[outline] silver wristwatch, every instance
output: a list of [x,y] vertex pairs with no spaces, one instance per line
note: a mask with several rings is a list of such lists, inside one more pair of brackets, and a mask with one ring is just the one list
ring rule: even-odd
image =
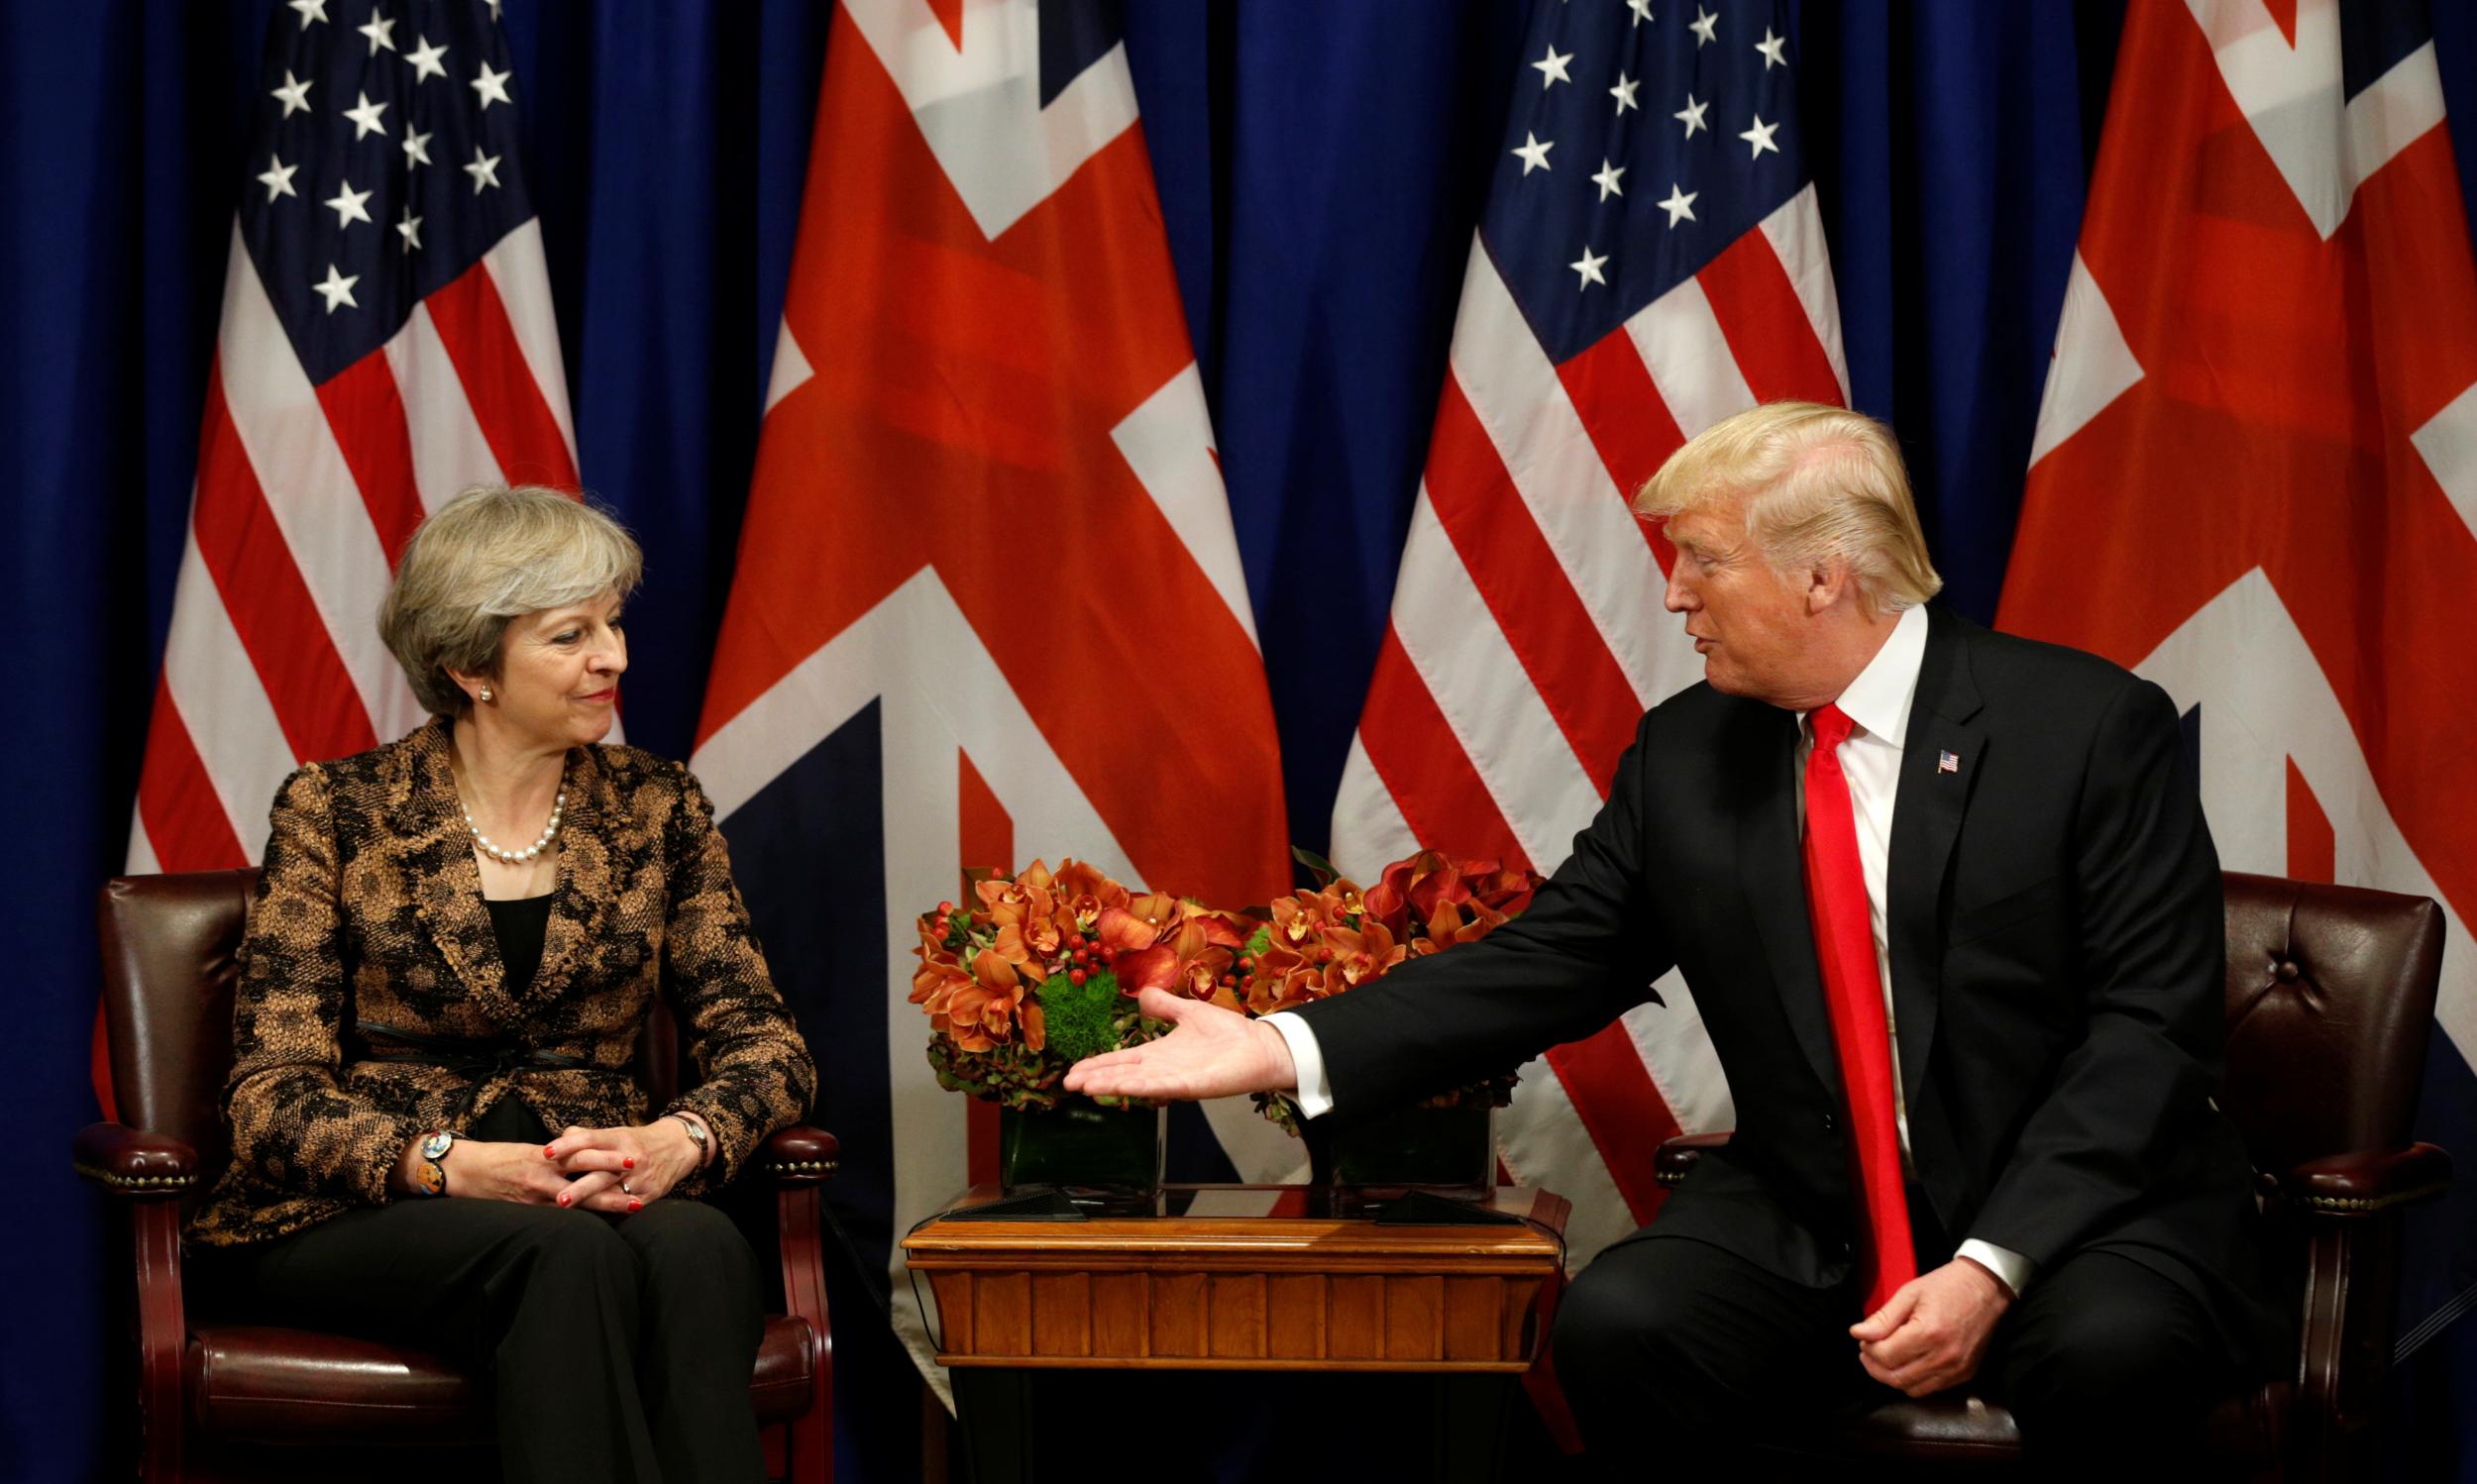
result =
[[705,1161],[709,1148],[709,1139],[706,1129],[696,1120],[678,1113],[668,1114],[681,1123],[687,1131],[697,1151],[700,1167]]

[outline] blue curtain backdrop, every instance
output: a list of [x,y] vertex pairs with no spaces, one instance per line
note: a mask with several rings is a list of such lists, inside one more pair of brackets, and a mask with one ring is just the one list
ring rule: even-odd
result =
[[[0,514],[7,628],[19,641],[2,761],[28,802],[0,873],[16,966],[0,1064],[17,1129],[0,1265],[15,1281],[0,1344],[0,1479],[92,1478],[108,1459],[106,1354],[107,1228],[62,1156],[68,1132],[95,1115],[85,1069],[97,985],[91,893],[120,863],[182,533],[260,43],[274,0],[188,3],[0,4],[0,441],[17,463]],[[1273,684],[1296,839],[1317,846],[1386,612],[1476,208],[1512,84],[1528,0],[1141,0],[1129,6],[1129,49]],[[805,171],[828,15],[820,0],[505,3],[587,481],[645,537],[649,586],[632,613],[631,740],[685,755],[733,556]],[[1834,248],[1855,399],[1902,433],[1953,602],[1984,619],[1992,612],[2122,4],[1852,1],[1799,7],[1794,28],[1810,152]],[[917,1404],[904,1364],[869,1322],[876,1296],[838,1274],[840,1446],[846,1479],[918,1478]],[[2477,21],[2445,4],[2434,17],[2464,180],[2477,154]],[[2439,1408],[2451,1375],[2477,1375],[2464,1323],[2412,1365],[2404,1389]],[[2430,1455],[2418,1476],[2477,1477],[2477,1461]],[[1249,1437],[1224,1437],[1224,1475],[1242,1469]]]

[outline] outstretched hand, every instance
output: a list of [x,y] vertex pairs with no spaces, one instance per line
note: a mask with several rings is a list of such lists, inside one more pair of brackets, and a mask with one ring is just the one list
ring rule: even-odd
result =
[[1286,1041],[1278,1030],[1226,1007],[1147,988],[1138,996],[1138,1009],[1145,1017],[1174,1022],[1169,1034],[1142,1045],[1086,1058],[1069,1069],[1065,1079],[1066,1090],[1092,1096],[1200,1100],[1250,1092],[1291,1090],[1296,1084],[1296,1070]]

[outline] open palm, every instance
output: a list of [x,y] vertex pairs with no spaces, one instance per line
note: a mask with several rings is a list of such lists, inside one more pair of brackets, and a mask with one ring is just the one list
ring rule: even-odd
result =
[[1170,1034],[1142,1045],[1086,1058],[1068,1069],[1066,1089],[1091,1096],[1199,1100],[1249,1092],[1287,1090],[1295,1085],[1296,1073],[1287,1045],[1279,1031],[1234,1010],[1148,988],[1137,999],[1142,1015],[1174,1023]]

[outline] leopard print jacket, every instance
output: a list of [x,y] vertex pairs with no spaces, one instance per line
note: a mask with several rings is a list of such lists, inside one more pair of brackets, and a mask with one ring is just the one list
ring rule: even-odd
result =
[[[517,1097],[551,1128],[642,1124],[653,1112],[635,1070],[638,1040],[655,995],[668,999],[700,1081],[662,1110],[701,1113],[714,1134],[714,1159],[673,1193],[691,1197],[726,1183],[769,1133],[802,1117],[814,1093],[815,1067],[765,966],[707,799],[685,767],[621,745],[571,750],[558,878],[540,969],[523,993],[511,997],[449,769],[449,724],[437,720],[390,745],[293,773],[276,795],[235,1002],[235,1061],[224,1091],[234,1159],[185,1227],[189,1241],[215,1247],[266,1240],[318,1223],[354,1206],[388,1203],[387,1177],[410,1139],[431,1128],[466,1129],[504,1097]],[[421,1062],[373,1060],[357,1022],[436,1036],[501,1041],[579,1061],[580,1065],[458,1072]]]

